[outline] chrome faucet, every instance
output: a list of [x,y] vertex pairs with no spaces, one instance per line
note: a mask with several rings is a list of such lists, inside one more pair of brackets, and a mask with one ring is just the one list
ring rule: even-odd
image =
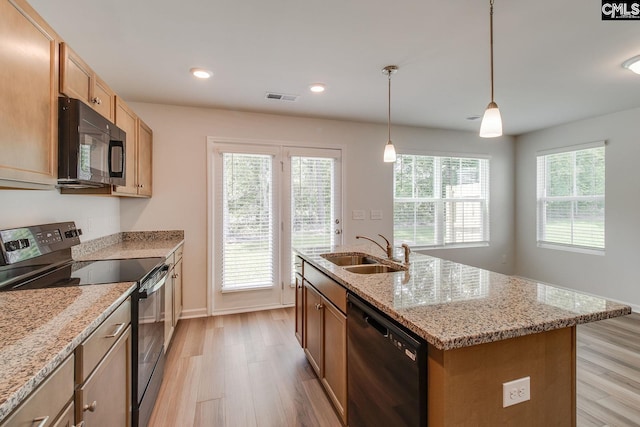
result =
[[386,244],[386,250],[384,247],[374,240],[368,237],[364,236],[357,235],[355,239],[364,239],[370,241],[375,244],[383,250],[386,254],[388,259],[393,259],[393,248],[387,238],[380,234],[377,235],[381,237],[385,240]]
[[400,246],[404,249],[404,262],[407,266],[410,262],[409,258],[411,251],[411,250],[408,244],[404,243]]

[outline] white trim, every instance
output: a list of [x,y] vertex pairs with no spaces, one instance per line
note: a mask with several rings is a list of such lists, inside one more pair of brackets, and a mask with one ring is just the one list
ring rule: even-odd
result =
[[606,146],[606,140],[601,140],[603,141],[598,141],[567,146],[548,149],[537,151],[536,154],[537,157],[549,155],[569,152],[601,147]]
[[556,250],[560,250],[579,253],[586,254],[604,256],[606,252],[604,248],[602,249],[586,247],[574,245],[563,244],[551,242],[541,241],[537,241],[537,247],[542,248]]
[[238,308],[223,310],[214,311],[211,316],[221,316],[225,315],[242,313],[262,311],[283,308],[293,307],[295,304],[289,304],[285,305],[279,304],[274,305],[258,306],[250,306]]
[[179,319],[180,320],[185,319],[198,318],[207,317],[211,315],[212,314],[208,313],[208,308],[199,308],[195,309],[183,310]]

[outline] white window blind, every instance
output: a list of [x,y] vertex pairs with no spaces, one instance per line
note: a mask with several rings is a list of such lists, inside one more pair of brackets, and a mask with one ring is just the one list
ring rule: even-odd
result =
[[489,159],[400,154],[394,166],[394,239],[396,244],[407,243],[419,247],[442,247],[451,245],[486,244],[489,240],[488,218],[489,206]]
[[537,239],[539,245],[548,245],[560,247],[603,251],[605,247],[605,148],[603,143],[574,147],[566,151],[541,154],[537,156],[537,192],[538,196],[537,211]]
[[275,281],[274,266],[272,165],[273,156],[260,154],[222,153],[222,172],[223,176],[222,207],[222,290],[227,291],[274,286]]
[[332,158],[321,158],[293,156],[291,160],[291,213],[292,247],[315,247],[333,245],[334,241],[333,225],[334,217],[334,169],[336,160]]

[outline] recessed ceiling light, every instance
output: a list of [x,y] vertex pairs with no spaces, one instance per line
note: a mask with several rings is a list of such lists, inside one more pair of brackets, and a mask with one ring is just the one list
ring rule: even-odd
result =
[[323,83],[315,83],[311,85],[310,86],[310,91],[316,93],[321,93],[325,91],[326,87]]
[[191,68],[190,71],[192,75],[200,79],[207,79],[213,76],[213,72],[212,71],[200,68]]
[[631,58],[625,61],[622,65],[623,67],[628,69],[637,74],[640,74],[640,55]]

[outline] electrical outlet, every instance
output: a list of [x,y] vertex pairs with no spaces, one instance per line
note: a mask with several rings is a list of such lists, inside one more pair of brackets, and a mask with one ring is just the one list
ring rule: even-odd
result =
[[503,383],[503,407],[507,407],[519,403],[530,400],[530,377],[525,377],[520,379],[514,380],[509,382]]
[[352,219],[355,220],[364,220],[365,218],[365,211],[363,210],[353,210],[352,213]]

